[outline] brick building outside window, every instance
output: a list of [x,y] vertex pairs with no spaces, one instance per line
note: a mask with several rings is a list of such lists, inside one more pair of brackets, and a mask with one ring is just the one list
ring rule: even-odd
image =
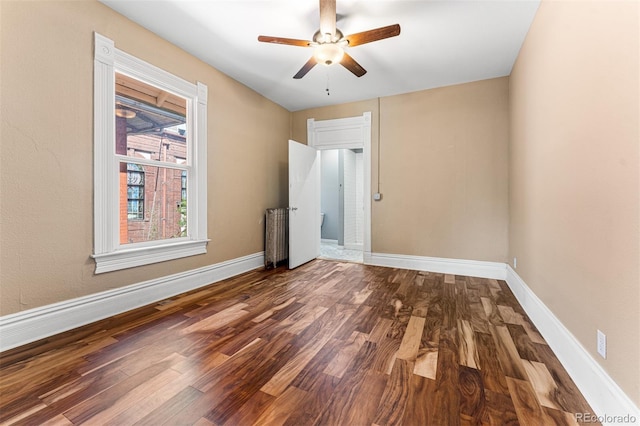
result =
[[[186,229],[186,171],[165,167],[127,163],[127,210],[126,225],[121,217],[121,243],[132,243],[183,236]],[[127,157],[141,158],[179,164],[184,163],[186,156],[186,138],[176,130],[166,130],[156,133],[127,135]],[[124,228],[126,231],[126,242],[122,240]],[[121,186],[121,191],[126,189]]]

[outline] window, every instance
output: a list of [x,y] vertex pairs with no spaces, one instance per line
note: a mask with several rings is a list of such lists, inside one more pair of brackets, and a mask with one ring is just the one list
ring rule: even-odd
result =
[[96,273],[105,272],[206,253],[207,237],[206,208],[206,133],[207,87],[201,83],[191,83],[116,49],[112,41],[96,33],[94,65],[94,234],[94,258],[96,262]]

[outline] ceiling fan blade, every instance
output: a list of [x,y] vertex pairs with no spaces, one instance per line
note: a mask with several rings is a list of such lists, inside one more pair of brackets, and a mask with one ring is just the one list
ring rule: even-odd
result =
[[395,24],[390,26],[382,27],[354,34],[345,37],[343,38],[348,41],[349,48],[350,47],[372,42],[379,40],[396,36],[400,34],[400,24]]
[[332,38],[336,33],[336,0],[319,0],[320,20],[320,32],[322,35],[327,34],[331,34]]
[[340,63],[351,72],[358,77],[363,76],[367,71],[349,55],[345,52],[343,57]]
[[296,79],[300,79],[310,71],[317,63],[317,61],[313,55],[297,73],[293,78]]
[[309,47],[312,42],[307,40],[303,40],[287,38],[280,37],[266,36],[261,35],[257,38],[259,42],[263,42],[270,43],[288,45],[298,46],[305,47]]

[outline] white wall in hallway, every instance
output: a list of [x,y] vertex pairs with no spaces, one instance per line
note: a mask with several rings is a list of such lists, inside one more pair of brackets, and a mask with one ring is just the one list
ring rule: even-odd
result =
[[344,150],[344,244],[345,248],[354,249],[362,249],[363,239],[363,220],[364,222],[363,201],[362,152],[357,153],[352,150]]
[[355,243],[362,249],[364,237],[364,175],[363,152],[356,152],[355,158],[356,176],[355,211]]
[[323,150],[321,153],[321,211],[325,213],[325,217],[321,232],[321,238],[334,240],[338,240],[339,209],[338,205],[339,197],[339,183],[338,178],[339,174],[338,167],[338,150]]

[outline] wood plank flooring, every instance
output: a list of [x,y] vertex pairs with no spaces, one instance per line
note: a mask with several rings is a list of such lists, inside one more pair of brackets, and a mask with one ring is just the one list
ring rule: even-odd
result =
[[281,268],[269,271],[258,270],[35,343],[0,354],[0,424],[15,425],[363,425],[577,425],[574,413],[593,412],[503,281],[316,260],[292,271]]

